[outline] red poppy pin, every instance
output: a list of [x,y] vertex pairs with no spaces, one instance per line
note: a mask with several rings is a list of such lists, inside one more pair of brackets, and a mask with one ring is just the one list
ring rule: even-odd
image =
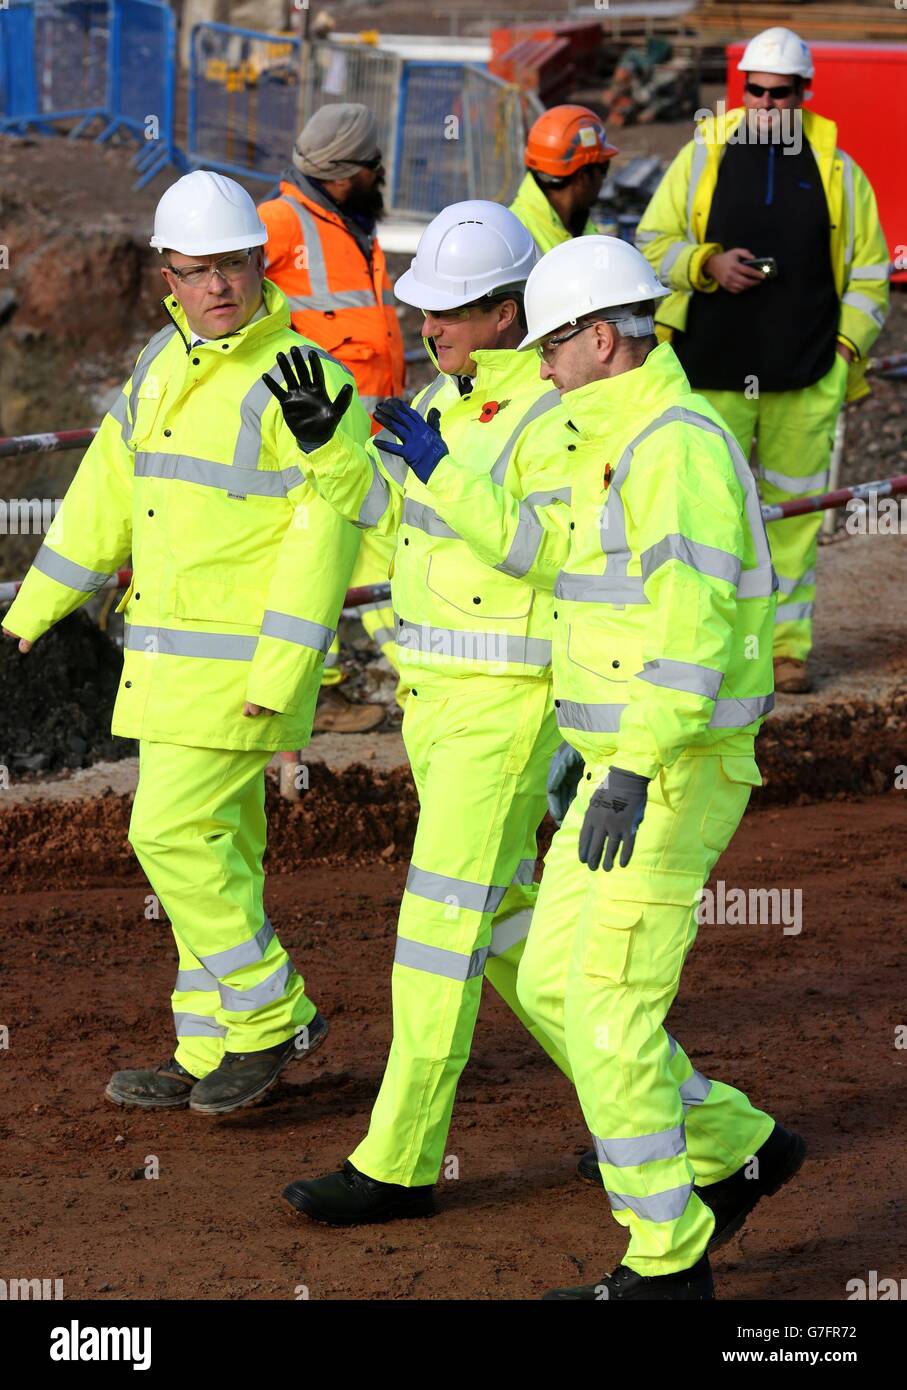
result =
[[483,406],[477,422],[486,423],[491,421],[499,411],[507,407],[510,402],[508,398],[499,402],[495,401],[488,401]]

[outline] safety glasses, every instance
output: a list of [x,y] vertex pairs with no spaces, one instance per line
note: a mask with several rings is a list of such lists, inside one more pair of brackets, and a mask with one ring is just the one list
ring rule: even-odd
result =
[[585,323],[564,334],[550,337],[546,340],[536,344],[536,352],[540,359],[550,363],[555,352],[561,345],[595,325],[591,323]]
[[748,80],[745,84],[745,91],[755,97],[760,98],[767,95],[773,100],[779,100],[790,96],[795,90],[794,84],[785,84],[773,87],[766,87]]
[[209,265],[202,265],[179,268],[168,262],[167,267],[181,282],[192,287],[200,287],[206,285],[217,275],[229,282],[239,280],[248,267],[253,248],[239,252],[235,253]]

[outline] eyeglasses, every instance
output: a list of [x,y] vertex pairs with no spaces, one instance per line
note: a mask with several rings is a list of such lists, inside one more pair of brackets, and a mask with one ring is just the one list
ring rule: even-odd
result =
[[209,265],[201,265],[179,268],[168,262],[167,267],[181,282],[192,287],[200,287],[208,284],[216,274],[228,281],[234,281],[240,278],[247,268],[254,248],[249,248],[241,252],[231,255]]
[[755,97],[760,98],[767,95],[772,99],[781,99],[790,96],[795,90],[794,84],[785,84],[774,87],[766,87],[748,80],[745,84],[745,91]]
[[553,351],[574,337],[594,326],[594,323],[585,323],[564,334],[548,338],[545,342],[536,343],[536,354],[547,363],[551,363]]
[[379,150],[370,160],[352,160],[348,161],[371,171],[377,170],[383,163],[383,155]]
[[427,310],[422,311],[423,322],[430,318],[444,324],[451,324],[466,320],[469,316],[474,305],[467,305],[457,308],[437,311]]

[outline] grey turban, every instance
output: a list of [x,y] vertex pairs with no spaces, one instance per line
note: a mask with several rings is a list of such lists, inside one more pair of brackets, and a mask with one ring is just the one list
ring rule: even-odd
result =
[[323,106],[311,117],[298,136],[293,155],[293,163],[303,175],[323,181],[342,179],[356,174],[361,166],[358,162],[373,159],[378,152],[377,123],[373,113],[364,105],[357,103],[337,103]]

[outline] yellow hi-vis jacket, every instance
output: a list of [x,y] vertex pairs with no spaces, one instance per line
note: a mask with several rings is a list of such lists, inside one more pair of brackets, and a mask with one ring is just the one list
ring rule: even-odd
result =
[[[541,254],[545,254],[556,246],[574,239],[530,171],[525,176],[509,209],[531,233]],[[593,235],[598,232],[591,219],[587,219],[582,235]]]
[[[398,456],[381,450],[382,439],[392,438],[382,431],[363,450],[344,434],[306,455],[305,469],[322,495],[354,524],[397,536],[392,581],[397,658],[404,681],[418,690],[465,677],[550,678],[552,596],[538,593],[524,578],[532,558],[519,543],[489,564],[477,558],[455,529],[445,524],[431,507],[431,494]],[[499,484],[513,499],[539,499],[567,514],[570,436],[560,412],[559,394],[540,378],[537,356],[509,350],[482,350],[472,353],[477,368],[471,392],[461,397],[456,380],[442,372],[413,402],[423,419],[432,407],[440,411],[442,436],[470,470]],[[517,445],[531,439],[531,445],[521,449],[516,463]]]
[[[841,302],[837,337],[855,352],[848,380],[847,401],[869,394],[865,382],[866,356],[884,324],[889,302],[889,251],[879,219],[874,192],[866,176],[851,157],[836,147],[837,127],[834,122],[806,108],[802,112],[802,133],[812,148],[827,199],[830,223],[830,251],[836,291]],[[735,108],[716,117],[710,115],[699,124],[694,139],[687,143],[673,160],[639,223],[635,243],[673,293],[657,305],[656,319],[666,337],[685,328],[691,292],[715,292],[718,283],[703,272],[703,264],[712,254],[728,249],[705,239],[722,156],[744,118],[744,108]]]
[[[718,755],[735,760],[728,770],[732,780],[760,783],[753,756],[755,734],[773,705],[772,641],[777,588],[753,475],[733,436],[704,397],[694,394],[670,344],[661,344],[638,369],[565,393],[562,406],[573,428],[570,508],[521,501],[464,461],[445,456],[434,470],[427,489],[437,514],[467,540],[477,556],[490,566],[517,550],[529,558],[525,579],[554,595],[553,679],[558,721],[563,735],[593,765],[610,762],[650,778],[683,755]],[[518,445],[512,465],[522,466]]]
[[[268,370],[282,380],[275,355],[297,343],[306,351],[315,347],[291,329],[288,302],[275,285],[264,280],[264,313],[230,336],[190,346],[191,332],[176,299],[164,300],[172,322],[152,338],[89,449],[4,622],[13,632],[32,641],[95,593],[133,553],[133,581],[122,602],[126,625],[124,666],[112,720],[114,735],[202,747],[273,750],[299,748],[309,737],[324,654],[331,642],[359,545],[359,533],[319,498],[300,470],[305,458],[261,377]],[[369,439],[370,418],[354,396],[342,427],[357,444]],[[352,378],[345,368],[317,348],[325,360],[325,374],[334,394]],[[246,700],[277,711],[275,716],[243,717]]]

